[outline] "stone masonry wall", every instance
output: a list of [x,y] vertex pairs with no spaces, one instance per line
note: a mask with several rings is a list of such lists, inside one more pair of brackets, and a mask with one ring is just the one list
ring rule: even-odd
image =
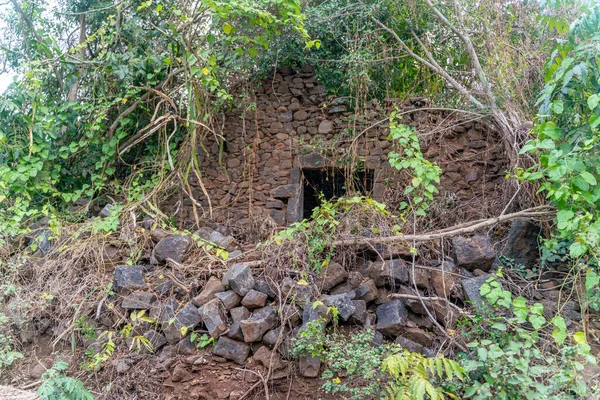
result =
[[[245,104],[246,113],[233,112],[226,116],[221,133],[226,142],[220,144],[215,137],[208,137],[202,149],[198,149],[203,175],[202,183],[211,200],[214,220],[218,222],[235,221],[237,225],[247,223],[250,217],[271,218],[279,225],[284,226],[302,219],[303,199],[302,171],[336,166],[347,170],[360,165],[373,172],[372,198],[382,201],[390,191],[403,190],[406,177],[391,168],[387,161],[387,154],[394,146],[386,138],[390,130],[385,119],[394,104],[404,113],[403,122],[416,128],[421,140],[422,149],[427,158],[436,162],[443,170],[440,192],[465,202],[487,196],[497,190],[503,181],[507,163],[495,133],[480,122],[466,119],[449,111],[434,109],[423,99],[402,102],[392,99],[381,105],[375,100],[370,101],[360,113],[352,113],[348,98],[328,98],[317,81],[312,68],[306,65],[300,71],[282,70],[266,80],[254,93],[254,106]],[[191,200],[181,197],[183,207],[179,207],[177,218],[183,221],[194,221]],[[190,181],[195,198],[202,202],[205,214],[208,215],[208,202],[200,184],[194,176]]]

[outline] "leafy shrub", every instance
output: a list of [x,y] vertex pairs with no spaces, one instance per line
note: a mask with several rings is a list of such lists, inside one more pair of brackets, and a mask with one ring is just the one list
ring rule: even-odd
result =
[[43,383],[37,391],[37,395],[40,400],[93,400],[94,396],[88,391],[80,380],[69,377],[62,373],[68,366],[67,362],[58,361],[49,370],[45,372],[42,378]]
[[[464,397],[478,400],[493,399],[574,399],[588,396],[591,392],[579,374],[585,363],[596,363],[582,331],[572,335],[570,345],[562,346],[568,338],[565,321],[561,316],[556,316],[549,322],[543,317],[543,306],[540,302],[529,305],[524,297],[513,298],[510,292],[502,289],[499,283],[492,278],[481,287],[481,292],[491,307],[482,315],[477,316],[471,321],[462,323],[467,329],[466,335],[471,341],[467,346],[473,350],[461,363],[474,381],[465,388]],[[557,345],[552,351],[543,351],[553,342]],[[509,314],[508,318],[501,315]]]
[[308,356],[319,357],[325,365],[322,377],[325,381],[321,388],[327,393],[336,393],[354,399],[366,399],[379,398],[383,394],[389,399],[414,400],[424,399],[427,394],[432,400],[439,400],[454,396],[439,386],[455,379],[463,380],[467,375],[458,363],[440,356],[431,359],[417,353],[411,353],[395,344],[373,345],[374,334],[371,330],[356,332],[346,335],[339,333],[325,333],[325,319],[310,321],[293,341],[293,353],[295,357]]
[[[411,197],[411,206],[415,211],[417,215],[425,216],[430,204],[438,190],[436,185],[440,183],[441,168],[424,157],[421,151],[419,140],[413,128],[403,124],[398,123],[400,117],[393,111],[390,116],[390,133],[387,139],[398,143],[402,148],[402,152],[397,152],[393,151],[388,154],[389,162],[391,166],[399,170],[408,170],[412,178],[409,185],[407,185],[404,194]],[[408,203],[404,203],[400,206],[404,208],[408,207]]]
[[407,350],[400,350],[385,358],[382,368],[391,376],[392,380],[386,389],[388,399],[401,400],[421,400],[427,397],[432,400],[442,400],[447,397],[458,399],[454,394],[434,385],[434,383],[445,384],[454,380],[465,381],[469,379],[465,371],[456,361],[445,358],[441,355],[436,357],[428,358],[418,353],[412,353]]

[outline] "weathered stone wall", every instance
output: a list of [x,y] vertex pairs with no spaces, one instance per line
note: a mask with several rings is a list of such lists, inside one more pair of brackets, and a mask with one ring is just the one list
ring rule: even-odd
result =
[[[361,112],[352,113],[349,99],[326,97],[323,87],[317,82],[312,68],[306,66],[300,71],[280,71],[269,78],[254,92],[254,104],[239,106],[246,112],[235,111],[226,116],[221,132],[225,143],[219,143],[217,137],[208,137],[203,148],[198,149],[203,175],[202,186],[194,176],[190,181],[195,198],[202,202],[205,214],[210,210],[204,190],[210,195],[214,220],[221,222],[229,220],[241,224],[247,223],[249,217],[271,218],[281,226],[302,219],[302,170],[336,166],[348,170],[361,165],[373,172],[372,197],[382,201],[390,191],[402,191],[406,177],[391,168],[387,161],[387,154],[394,146],[386,138],[390,130],[385,119],[393,105],[398,106],[403,114],[403,122],[416,128],[421,139],[422,149],[427,158],[437,162],[443,171],[440,193],[450,194],[460,201],[468,201],[489,195],[501,185],[506,168],[506,161],[494,132],[478,121],[474,121],[452,112],[431,107],[422,99],[401,102],[393,99],[381,105],[375,100],[370,101]],[[179,207],[178,219],[193,222],[192,201],[181,196],[183,207]]]

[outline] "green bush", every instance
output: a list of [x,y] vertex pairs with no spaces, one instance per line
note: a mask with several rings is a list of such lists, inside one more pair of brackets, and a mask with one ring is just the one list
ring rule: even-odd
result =
[[584,332],[576,332],[569,339],[564,318],[558,315],[548,322],[543,315],[543,305],[539,303],[529,304],[524,297],[513,298],[510,292],[503,290],[498,282],[492,278],[481,287],[481,292],[491,307],[468,322],[462,321],[466,336],[471,340],[467,345],[472,351],[460,362],[472,378],[472,382],[464,387],[464,397],[478,400],[497,399],[554,399],[558,400],[585,398],[594,392],[586,384],[580,374],[586,363],[596,363],[595,359],[590,353],[590,347],[586,342]]

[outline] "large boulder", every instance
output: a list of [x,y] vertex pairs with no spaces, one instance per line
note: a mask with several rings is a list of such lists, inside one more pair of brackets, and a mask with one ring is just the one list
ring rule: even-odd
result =
[[249,266],[240,264],[234,264],[227,272],[223,277],[222,282],[225,288],[229,290],[229,288],[241,296],[245,296],[248,292],[254,288],[255,281],[253,277]]
[[169,258],[177,262],[181,262],[185,254],[192,243],[192,241],[190,237],[182,235],[171,235],[159,241],[152,251],[152,261],[157,264],[163,264]]
[[376,330],[382,333],[383,335],[391,337],[396,337],[403,332],[403,331],[407,326],[407,321],[408,311],[402,301],[395,299],[388,303],[378,306],[376,310],[377,319]]
[[124,265],[117,265],[115,270],[113,282],[113,291],[119,295],[126,295],[132,292],[132,291],[146,289],[147,284],[144,278],[144,267],[138,265],[134,266]]
[[249,356],[250,352],[250,346],[244,342],[238,341],[222,336],[218,340],[212,352],[216,355],[235,362],[241,365],[243,365],[246,360]]
[[539,243],[542,230],[541,226],[534,222],[528,219],[517,219],[512,223],[506,243],[502,252],[502,255],[513,260],[516,264],[531,267],[535,266],[539,255]]
[[490,270],[495,259],[496,255],[487,236],[476,235],[470,238],[459,236],[453,238],[454,261],[456,266],[460,268],[464,268],[470,271],[477,269],[479,269],[486,272]]
[[240,325],[244,338],[245,342],[256,342],[260,341],[266,332],[275,328],[278,322],[277,313],[277,308],[273,306],[269,306],[262,308],[255,311],[250,318],[241,321]]

